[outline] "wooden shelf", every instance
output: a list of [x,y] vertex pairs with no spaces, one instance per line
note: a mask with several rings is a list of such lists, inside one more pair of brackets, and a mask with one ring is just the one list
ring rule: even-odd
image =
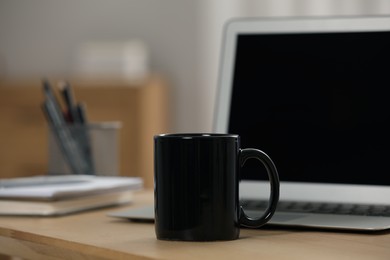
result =
[[[76,100],[86,103],[89,122],[118,121],[122,122],[122,128],[120,132],[120,174],[126,176],[139,176],[144,178],[146,187],[153,187],[153,135],[169,131],[169,100],[168,86],[161,77],[153,76],[142,82],[132,83],[119,80],[110,80],[94,81],[77,79],[69,81],[73,87]],[[0,127],[1,131],[0,138],[0,178],[22,176],[40,175],[47,173],[48,128],[40,105],[44,98],[41,85],[41,80],[20,81],[11,80],[5,81],[0,81]]]

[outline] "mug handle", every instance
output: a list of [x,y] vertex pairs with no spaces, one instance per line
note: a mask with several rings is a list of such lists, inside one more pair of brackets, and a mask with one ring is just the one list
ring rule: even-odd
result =
[[252,158],[257,159],[265,166],[270,182],[270,197],[268,207],[260,218],[251,218],[246,215],[242,206],[240,206],[240,217],[239,221],[241,225],[245,227],[256,228],[260,227],[269,221],[273,215],[276,209],[277,204],[279,199],[280,187],[278,173],[275,165],[269,156],[260,150],[251,148],[245,149],[240,149],[239,157],[240,167],[244,167],[243,166],[247,160]]

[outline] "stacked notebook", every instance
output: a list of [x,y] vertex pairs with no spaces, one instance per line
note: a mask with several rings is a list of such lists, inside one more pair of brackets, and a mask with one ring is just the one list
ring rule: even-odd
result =
[[39,176],[23,178],[4,179],[0,179],[0,215],[25,215],[48,216],[68,214],[86,210],[116,205],[128,203],[132,201],[134,191],[141,189],[143,184],[142,179],[135,177],[118,177],[104,176],[82,175],[60,175],[58,176]]

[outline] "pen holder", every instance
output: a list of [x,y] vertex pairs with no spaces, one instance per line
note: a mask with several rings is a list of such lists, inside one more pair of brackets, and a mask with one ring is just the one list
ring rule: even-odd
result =
[[48,138],[48,175],[77,174],[87,174],[112,176],[119,175],[119,131],[121,127],[121,122],[102,122],[100,123],[90,123],[85,125],[79,124],[70,124],[59,127],[50,127]]

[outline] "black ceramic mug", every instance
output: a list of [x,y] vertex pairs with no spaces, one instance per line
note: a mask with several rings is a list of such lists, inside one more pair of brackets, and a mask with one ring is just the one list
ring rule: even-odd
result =
[[[279,196],[279,180],[277,170],[271,159],[262,151],[255,149],[240,149],[240,136],[231,134],[162,134],[154,137],[155,183],[155,229],[157,238],[165,240],[208,241],[237,239],[239,235],[240,225],[247,227],[258,228],[270,220],[275,211]],[[268,208],[260,218],[249,218],[239,204],[239,191],[240,169],[249,158],[258,159],[266,168],[271,184],[271,191]]]

